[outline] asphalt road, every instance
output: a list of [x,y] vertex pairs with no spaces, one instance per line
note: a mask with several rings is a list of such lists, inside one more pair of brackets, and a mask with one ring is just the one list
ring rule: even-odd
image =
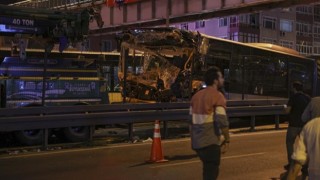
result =
[[[84,180],[88,179],[93,180],[97,179],[110,180],[181,180],[197,180],[201,179],[201,164],[194,151],[191,150],[189,138],[174,140],[162,140],[163,152],[168,162],[152,164],[146,163],[150,156],[151,143],[119,144],[100,147],[52,151],[1,156],[0,159],[0,180],[26,180],[30,179],[35,180],[58,180],[71,179]],[[222,161],[219,179],[224,180],[250,180],[279,179],[280,175],[284,173],[283,166],[286,162],[285,137],[285,130],[250,133],[236,134],[231,136],[230,150],[222,156]]]

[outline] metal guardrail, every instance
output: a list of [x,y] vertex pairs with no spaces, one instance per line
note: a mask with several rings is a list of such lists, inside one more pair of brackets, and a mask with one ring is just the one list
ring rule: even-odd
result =
[[[129,123],[150,122],[156,120],[164,121],[179,120],[186,120],[189,116],[189,103],[156,103],[152,104],[121,104],[109,105],[71,106],[49,107],[30,107],[15,109],[0,109],[0,132],[6,132],[33,129],[41,129],[60,128],[74,126],[91,126],[111,124]],[[238,106],[228,107],[227,112],[229,117],[239,117],[250,116],[254,120],[254,116],[269,115],[273,115],[277,116],[285,113],[283,105],[273,105],[269,104],[262,106]],[[260,102],[256,101],[256,104],[263,104]],[[238,103],[232,102],[234,106]]]
[[[164,138],[167,138],[167,122],[177,120],[187,120],[189,117],[189,103],[186,102],[182,103],[165,103],[143,104],[124,104],[102,105],[95,105],[48,107],[30,107],[10,109],[8,108],[0,109],[0,132],[6,132],[35,129],[42,129],[44,134],[43,139],[43,147],[48,148],[48,129],[55,128],[60,128],[80,126],[89,126],[89,141],[93,138],[94,127],[98,125],[116,124],[129,123],[128,131],[129,139],[132,139],[133,135],[133,123],[147,122],[151,122],[155,120],[159,120],[164,122]],[[228,103],[227,113],[229,117],[251,117],[251,130],[253,131],[255,127],[255,117],[265,115],[275,115],[275,128],[279,129],[279,115],[284,114],[284,105],[274,105],[277,104],[284,104],[286,100],[270,100],[256,101],[229,101]]]

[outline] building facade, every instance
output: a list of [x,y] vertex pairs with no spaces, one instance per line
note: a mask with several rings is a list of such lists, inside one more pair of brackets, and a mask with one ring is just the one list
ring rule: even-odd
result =
[[275,9],[258,13],[246,14],[217,18],[206,20],[202,20],[190,23],[176,24],[171,26],[174,27],[195,31],[209,35],[241,42],[250,43],[258,42],[265,43],[270,43],[286,47],[297,50],[301,55],[320,55],[320,3],[318,4],[294,7],[282,9]]

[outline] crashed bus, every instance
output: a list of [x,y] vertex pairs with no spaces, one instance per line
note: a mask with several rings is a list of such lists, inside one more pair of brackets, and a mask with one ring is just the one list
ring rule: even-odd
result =
[[[320,95],[319,80],[320,72],[319,74],[320,61],[299,55],[297,51],[276,45],[263,43],[242,43],[210,36],[198,33],[172,28],[141,28],[125,31],[117,36],[120,45],[121,53],[119,64],[118,76],[122,89],[124,100],[128,102],[163,102],[188,101],[193,94],[199,90],[205,87],[202,77],[205,71],[212,66],[218,66],[222,71],[225,78],[225,85],[223,91],[228,100],[272,99],[287,99],[290,95],[290,84],[294,81],[301,81],[304,85],[305,92],[311,96]],[[129,54],[133,54],[133,58],[129,58]]]

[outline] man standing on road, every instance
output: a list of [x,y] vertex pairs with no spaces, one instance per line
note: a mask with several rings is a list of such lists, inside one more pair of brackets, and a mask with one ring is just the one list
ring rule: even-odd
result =
[[[219,172],[219,168],[221,156],[221,152],[225,153],[229,145],[230,140],[229,133],[229,124],[228,119],[226,113],[226,100],[224,96],[218,89],[223,86],[224,80],[221,72],[219,68],[213,67],[206,72],[204,76],[204,80],[206,84],[206,88],[199,91],[192,97],[191,102],[190,113],[192,116],[192,120],[190,129],[191,133],[191,137],[192,147],[194,149],[201,160],[203,165],[203,180],[213,180],[217,179]],[[224,137],[224,140],[221,144],[221,133]]]
[[309,180],[319,180],[320,178],[320,117],[319,117],[309,121],[303,128],[295,143],[295,147],[294,151],[292,155],[292,160],[293,158],[295,164],[291,165],[287,179],[288,180],[295,180],[302,166],[303,165],[307,164],[308,166]]
[[303,86],[301,82],[297,81],[293,82],[292,87],[293,94],[289,99],[286,110],[286,113],[289,113],[289,125],[287,130],[286,139],[287,154],[288,164],[283,167],[287,170],[289,170],[291,161],[291,156],[293,152],[293,146],[296,138],[299,134],[304,124],[302,121],[301,117],[306,107],[310,101],[310,97],[307,95],[303,93]]

